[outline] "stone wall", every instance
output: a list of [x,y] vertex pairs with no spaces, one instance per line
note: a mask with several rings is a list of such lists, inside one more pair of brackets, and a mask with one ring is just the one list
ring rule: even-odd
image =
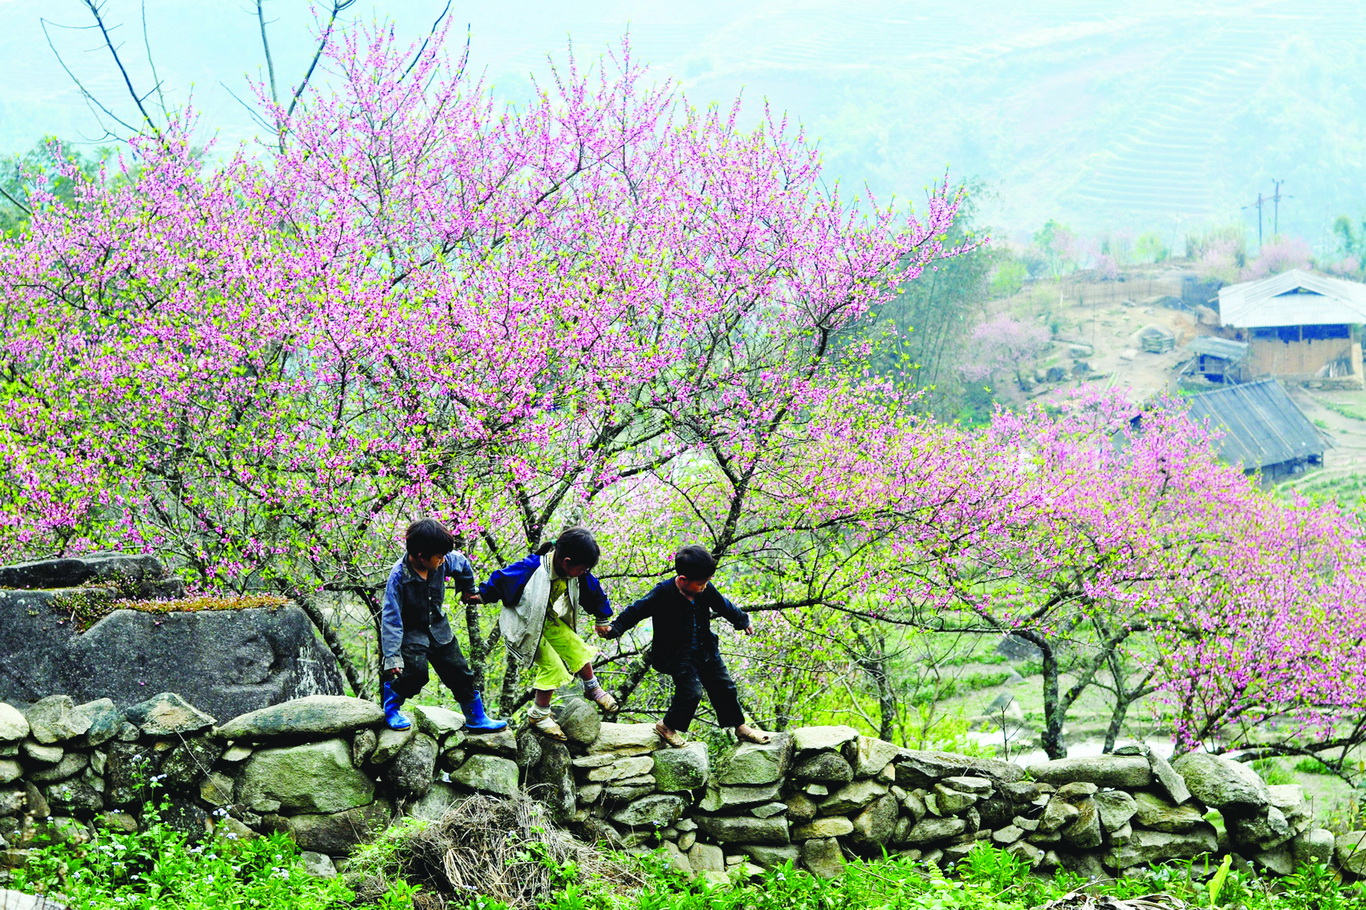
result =
[[135,828],[152,779],[171,797],[171,820],[192,830],[218,829],[241,837],[264,831],[288,831],[322,868],[403,814],[434,818],[467,793],[529,794],[545,803],[555,819],[586,837],[634,848],[663,847],[680,869],[717,879],[790,860],[823,875],[834,874],[850,856],[879,856],[885,850],[944,865],[961,858],[980,840],[1002,847],[1043,873],[1059,867],[1102,876],[1164,860],[1230,852],[1267,873],[1286,874],[1301,860],[1335,860],[1353,874],[1366,873],[1366,853],[1354,853],[1363,831],[1336,838],[1316,826],[1298,786],[1268,787],[1245,765],[1198,753],[1170,763],[1138,747],[1116,755],[1042,763],[1028,769],[1002,761],[901,748],[838,726],[803,728],[775,736],[772,744],[734,746],[715,758],[701,742],[682,749],[662,748],[650,724],[603,723],[589,703],[570,695],[556,711],[571,741],[550,742],[531,732],[467,735],[458,712],[415,706],[412,730],[388,731],[377,705],[341,696],[311,696],[239,716],[221,726],[178,696],[165,693],[123,710],[106,698],[78,706],[65,696],[48,696],[24,711],[0,703],[0,855],[13,864],[41,833],[80,841],[94,821]]

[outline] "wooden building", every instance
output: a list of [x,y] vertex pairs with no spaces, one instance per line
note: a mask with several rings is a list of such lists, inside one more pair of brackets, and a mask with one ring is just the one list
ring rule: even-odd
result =
[[1186,349],[1193,356],[1186,368],[1192,373],[1203,376],[1212,382],[1225,383],[1241,382],[1247,379],[1246,363],[1250,348],[1247,343],[1214,336],[1199,336],[1192,340]]
[[1213,443],[1220,460],[1240,466],[1247,472],[1260,471],[1264,479],[1272,482],[1322,465],[1328,443],[1276,380],[1259,380],[1186,397],[1191,418],[1199,425],[1207,426],[1214,436]]
[[1321,381],[1326,387],[1363,388],[1362,324],[1366,322],[1366,285],[1301,270],[1293,270],[1275,276],[1225,287],[1219,291],[1220,320],[1225,338],[1249,343],[1249,354],[1241,363],[1249,379],[1273,377],[1292,382]]

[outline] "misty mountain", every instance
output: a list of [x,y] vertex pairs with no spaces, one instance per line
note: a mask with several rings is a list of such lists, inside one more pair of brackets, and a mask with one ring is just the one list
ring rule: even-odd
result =
[[[948,4],[870,0],[838,3],[785,0],[565,4],[516,1],[454,8],[456,33],[469,29],[472,69],[486,74],[500,96],[516,100],[530,88],[529,74],[546,75],[546,54],[562,58],[570,39],[579,57],[594,57],[629,34],[631,52],[701,105],[743,94],[753,115],[764,101],[787,112],[821,143],[832,177],[912,200],[947,168],[953,178],[980,181],[990,191],[979,203],[981,221],[1022,236],[1052,217],[1084,233],[1156,230],[1172,243],[1207,226],[1240,220],[1255,236],[1257,193],[1271,196],[1277,179],[1286,198],[1263,209],[1267,235],[1277,213],[1281,229],[1327,249],[1333,216],[1366,214],[1366,19],[1360,0],[1154,1],[1139,5],[1100,4],[1090,0],[961,0]],[[191,86],[205,123],[231,144],[251,133],[250,119],[222,85],[244,94],[244,76],[260,70],[259,31],[246,3],[204,7],[149,0],[149,38],[171,98],[186,97]],[[12,75],[0,95],[0,147],[16,152],[44,133],[92,138],[98,131],[36,29],[34,4],[0,0],[0,47]],[[308,53],[303,4],[272,0],[280,72],[298,70]],[[79,74],[99,92],[117,93],[119,83],[87,32],[57,34]],[[443,3],[396,0],[367,7],[395,17],[404,33],[420,36]],[[112,0],[109,14],[127,18],[120,40],[134,43],[134,63],[142,64],[136,2]],[[52,0],[42,15],[78,24],[77,4]]]

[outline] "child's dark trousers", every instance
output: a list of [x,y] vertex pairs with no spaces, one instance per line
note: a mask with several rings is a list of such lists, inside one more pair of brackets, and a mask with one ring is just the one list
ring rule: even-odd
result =
[[475,694],[474,677],[456,640],[444,645],[436,644],[428,637],[426,641],[404,641],[401,647],[404,669],[392,684],[393,691],[400,697],[406,699],[417,695],[429,680],[429,665],[443,683],[450,688],[457,702],[464,704],[471,700]]
[[686,731],[693,719],[705,690],[716,713],[718,726],[733,727],[743,724],[743,714],[740,706],[736,687],[719,654],[714,653],[708,656],[693,654],[680,670],[671,674],[674,684],[674,694],[669,708],[663,719],[664,725],[675,731]]

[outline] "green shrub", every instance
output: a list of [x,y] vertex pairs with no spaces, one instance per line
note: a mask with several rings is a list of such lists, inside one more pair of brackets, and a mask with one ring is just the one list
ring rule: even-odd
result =
[[34,848],[23,867],[15,870],[11,887],[28,893],[61,894],[61,903],[86,910],[135,910],[215,910],[219,908],[283,908],[287,910],[319,910],[349,906],[353,896],[340,879],[315,879],[305,873],[297,846],[285,834],[238,840],[231,835],[192,841],[187,834],[160,821],[156,808],[150,808],[143,829],[132,834],[101,829],[90,842],[80,845],[56,842]]
[[1250,765],[1268,785],[1281,785],[1294,783],[1294,778],[1292,772],[1284,767],[1281,761],[1275,758],[1266,758],[1253,760]]
[[1319,775],[1333,775],[1336,773],[1317,757],[1309,756],[1297,761],[1293,768],[1294,772]]
[[960,687],[967,691],[996,687],[1002,685],[1011,675],[1010,671],[997,671],[999,672],[976,673],[968,674],[960,678]]

